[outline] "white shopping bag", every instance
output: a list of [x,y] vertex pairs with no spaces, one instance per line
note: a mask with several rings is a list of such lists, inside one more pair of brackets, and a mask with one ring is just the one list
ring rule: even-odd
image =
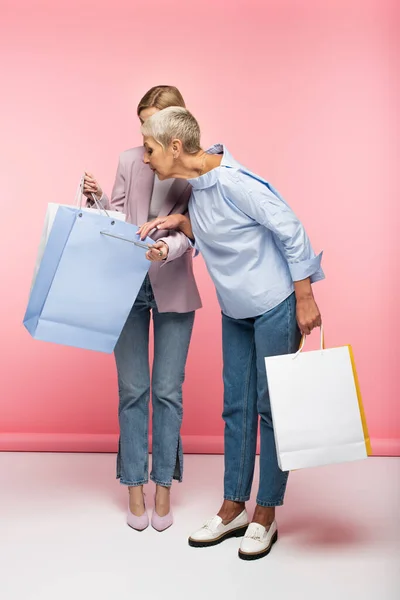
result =
[[[41,237],[37,254],[31,286],[32,291],[39,269],[51,230],[59,207],[62,206],[71,206],[66,204],[49,203],[47,209]],[[92,211],[103,212],[108,216],[117,220],[125,221],[125,216],[123,213],[116,211],[104,210],[97,201],[95,195],[93,198],[96,204],[96,208],[90,208],[82,207],[83,193],[83,185],[84,177],[82,177],[77,191],[74,206],[78,206],[83,212]]]
[[323,330],[321,326],[321,347],[318,351],[303,352],[305,337],[298,352],[293,354],[265,358],[278,462],[281,469],[285,471],[363,459],[372,454],[351,346],[324,349]]

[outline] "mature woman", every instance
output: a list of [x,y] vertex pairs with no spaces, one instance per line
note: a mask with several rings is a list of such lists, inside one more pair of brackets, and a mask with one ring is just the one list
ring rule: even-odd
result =
[[[229,537],[244,535],[239,552],[240,557],[249,561],[267,555],[277,538],[275,507],[283,504],[288,473],[280,471],[277,461],[264,361],[264,357],[295,352],[299,345],[301,334],[307,334],[322,322],[310,284],[325,277],[320,267],[321,255],[315,256],[303,226],[286,203],[271,185],[238,163],[223,145],[216,145],[206,152],[201,149],[199,126],[194,117],[184,108],[170,107],[152,116],[142,127],[145,149],[144,162],[150,166],[162,182],[171,177],[188,181],[192,187],[189,209],[190,220],[182,214],[159,218],[139,229],[143,238],[154,226],[164,230],[179,229],[195,242],[195,246],[202,254],[215,285],[222,311],[224,379],[225,459],[224,501],[219,512],[189,538],[190,546],[212,546]],[[256,508],[250,525],[245,507],[251,491],[256,453],[257,428],[259,417],[261,438],[260,477]]]
[[[128,486],[129,494],[128,524],[137,531],[148,527],[149,521],[144,501],[143,486],[148,480],[148,431],[150,386],[149,363],[149,327],[151,311],[154,325],[154,358],[152,374],[152,468],[150,477],[156,484],[155,506],[152,518],[152,526],[159,531],[166,529],[173,521],[170,506],[170,489],[173,479],[182,480],[183,456],[180,432],[182,417],[182,388],[186,362],[196,309],[202,306],[192,271],[192,249],[186,236],[180,232],[156,230],[151,234],[156,242],[147,255],[152,264],[115,349],[119,391],[119,414],[120,436],[117,464],[117,476],[122,484]],[[162,181],[155,177],[153,171],[143,162],[144,147],[128,149],[121,154],[110,202],[92,175],[86,173],[84,191],[89,203],[94,193],[104,207],[125,212],[127,221],[139,225],[155,217],[186,212],[191,189],[189,184],[182,179]],[[138,105],[137,113],[141,123],[160,110],[170,106],[185,106],[181,93],[173,86],[158,86],[148,91]]]

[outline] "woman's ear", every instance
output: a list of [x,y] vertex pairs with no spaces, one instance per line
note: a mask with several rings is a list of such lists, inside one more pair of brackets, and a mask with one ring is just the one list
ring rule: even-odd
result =
[[181,140],[177,139],[173,139],[175,140],[172,140],[172,150],[173,158],[176,159],[181,155],[182,151],[182,144]]

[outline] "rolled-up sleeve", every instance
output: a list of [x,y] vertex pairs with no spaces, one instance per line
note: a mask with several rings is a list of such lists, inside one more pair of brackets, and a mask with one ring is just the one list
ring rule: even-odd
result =
[[232,172],[232,188],[229,192],[231,201],[243,212],[251,218],[271,231],[274,235],[277,245],[286,259],[293,281],[299,281],[310,277],[312,283],[324,279],[325,276],[321,266],[322,252],[318,255],[315,254],[305,229],[300,221],[283,199],[273,193],[266,184],[245,174],[238,172]]
[[303,260],[299,262],[288,262],[289,269],[292,277],[292,281],[300,281],[310,277],[312,283],[324,279],[324,273],[321,267],[321,264],[323,252],[320,253],[320,254],[308,260]]

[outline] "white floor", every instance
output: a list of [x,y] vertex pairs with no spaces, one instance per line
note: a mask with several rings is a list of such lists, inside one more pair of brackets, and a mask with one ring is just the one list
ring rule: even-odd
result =
[[[213,548],[195,550],[187,545],[187,536],[219,508],[223,465],[222,456],[185,456],[185,482],[174,488],[173,498],[176,524],[161,535],[150,528],[139,534],[125,525],[126,490],[114,480],[114,456],[102,454],[52,454],[2,453],[0,460],[0,600],[133,600],[137,598],[209,600],[263,599],[280,600],[400,600],[400,458],[376,458],[354,463],[291,473],[285,505],[278,513],[280,539],[269,556],[261,560],[249,563],[236,558],[240,540],[233,539]],[[153,485],[147,488],[147,498],[152,505]]]

